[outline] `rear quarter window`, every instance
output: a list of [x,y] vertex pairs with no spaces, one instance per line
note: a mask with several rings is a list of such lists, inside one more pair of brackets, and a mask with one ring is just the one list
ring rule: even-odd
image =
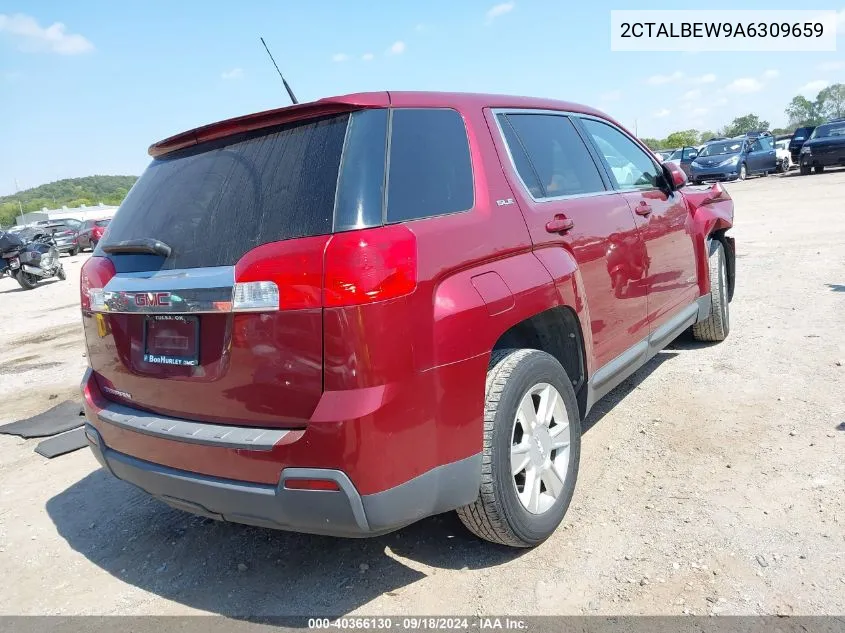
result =
[[458,112],[450,109],[395,109],[392,113],[386,218],[388,223],[405,221],[469,210],[474,205],[474,190],[470,154],[465,125]]

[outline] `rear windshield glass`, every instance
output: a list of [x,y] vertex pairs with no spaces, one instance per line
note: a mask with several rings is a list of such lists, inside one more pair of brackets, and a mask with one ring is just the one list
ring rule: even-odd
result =
[[131,239],[152,238],[171,246],[172,252],[163,267],[168,269],[232,265],[248,251],[262,244],[287,239],[331,233],[335,192],[348,117],[343,115],[289,124],[253,137],[235,137],[178,152],[153,161],[131,190],[110,224],[106,240],[100,246]]

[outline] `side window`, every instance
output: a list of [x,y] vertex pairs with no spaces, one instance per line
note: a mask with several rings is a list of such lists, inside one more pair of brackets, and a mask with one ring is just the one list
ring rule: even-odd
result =
[[658,186],[660,171],[654,161],[638,146],[622,132],[607,124],[591,119],[582,119],[582,123],[595,142],[600,153],[604,156],[617,187],[624,190],[633,189],[653,188]]
[[760,140],[761,139],[755,139],[751,145],[750,150],[748,151],[754,152],[758,152],[763,150],[763,146]]
[[80,228],[80,231],[89,229],[92,225],[92,221],[85,221]]
[[[587,148],[569,118],[561,115],[541,114],[508,114],[505,118],[511,125],[518,139],[505,138],[514,157],[516,168],[534,198],[574,195],[606,191],[598,169]],[[521,144],[529,161],[520,161],[517,157],[520,148],[514,148],[514,144]]]
[[506,115],[502,114],[497,116],[503,135],[513,160],[514,165],[524,184],[534,198],[542,198],[544,194],[540,181],[526,153],[523,145],[510,124]]
[[759,141],[763,150],[773,150],[773,137],[760,137]]
[[387,222],[398,222],[469,210],[474,204],[474,188],[470,155],[465,125],[457,111],[448,109],[395,109],[393,113],[389,163],[387,210]]

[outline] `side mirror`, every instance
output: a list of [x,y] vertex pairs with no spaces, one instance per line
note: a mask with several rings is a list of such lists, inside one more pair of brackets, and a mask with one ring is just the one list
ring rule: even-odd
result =
[[663,164],[664,177],[673,189],[679,189],[687,184],[688,181],[686,173],[675,163],[668,162]]

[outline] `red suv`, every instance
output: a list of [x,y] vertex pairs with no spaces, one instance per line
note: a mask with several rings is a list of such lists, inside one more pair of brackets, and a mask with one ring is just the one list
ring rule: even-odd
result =
[[574,104],[530,98],[466,94],[378,92],[332,98],[228,120],[169,138],[149,148],[153,161],[129,193],[81,274],[81,304],[90,365],[83,382],[89,442],[103,468],[177,508],[223,520],[327,535],[364,536],[387,533],[427,516],[456,509],[469,530],[492,541],[525,548],[543,542],[562,520],[575,488],[580,448],[580,424],[596,401],[689,327],[700,340],[720,341],[728,334],[728,306],[734,283],[733,203],[721,186],[684,188],[685,176],[675,166],[661,166],[649,150],[604,113]]

